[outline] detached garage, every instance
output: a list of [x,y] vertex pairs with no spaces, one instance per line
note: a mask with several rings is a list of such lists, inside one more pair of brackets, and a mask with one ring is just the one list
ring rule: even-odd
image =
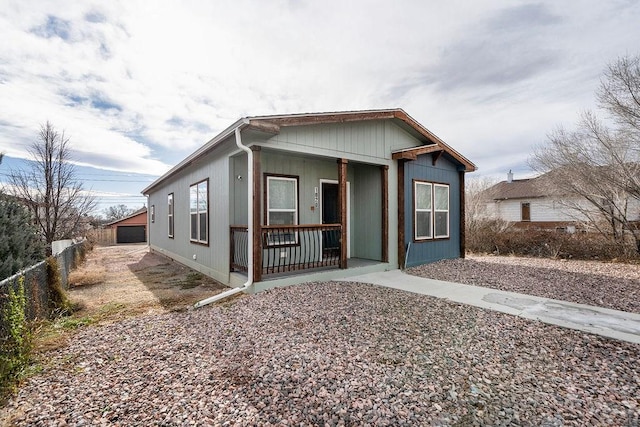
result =
[[145,243],[147,240],[147,208],[144,208],[131,215],[122,219],[110,223],[105,226],[115,230],[116,243]]

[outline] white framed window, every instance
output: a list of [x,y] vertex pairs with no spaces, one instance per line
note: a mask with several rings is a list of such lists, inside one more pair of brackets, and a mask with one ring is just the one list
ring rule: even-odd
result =
[[204,180],[190,186],[190,240],[197,243],[208,244],[208,180]]
[[414,234],[415,240],[431,239],[433,236],[432,226],[433,228],[432,195],[433,185],[430,183],[418,181],[414,181],[414,205],[415,209],[414,216]]
[[433,191],[434,199],[433,203],[434,209],[434,238],[449,238],[449,185],[439,184],[433,184],[434,193]]
[[421,240],[448,238],[450,234],[450,208],[449,185],[420,181],[415,180],[414,183],[414,240]]
[[174,236],[174,193],[170,193],[167,200],[168,202],[168,237],[173,238]]
[[[288,176],[282,176],[266,175],[266,225],[272,225],[285,226],[298,224],[298,177]],[[289,245],[297,243],[297,233],[292,230],[281,230],[268,233],[268,245]]]
[[151,223],[155,223],[155,205],[151,205],[150,214]]

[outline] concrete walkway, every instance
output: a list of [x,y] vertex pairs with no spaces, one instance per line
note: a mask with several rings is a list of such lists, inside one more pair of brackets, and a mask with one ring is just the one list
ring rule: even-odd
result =
[[423,278],[406,274],[398,269],[384,272],[372,273],[345,278],[341,280],[373,284],[446,299],[456,302],[510,314],[559,326],[578,330],[616,339],[640,344],[640,314],[633,313],[551,299],[475,286]]

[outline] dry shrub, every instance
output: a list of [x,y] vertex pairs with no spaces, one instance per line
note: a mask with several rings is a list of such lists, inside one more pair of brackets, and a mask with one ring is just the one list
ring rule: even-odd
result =
[[560,231],[553,231],[518,229],[497,230],[488,220],[486,226],[478,228],[472,232],[468,230],[466,245],[468,251],[478,253],[491,253],[499,255],[512,255],[551,258],[615,260],[622,261],[639,261],[640,257],[631,241],[620,244],[607,237],[597,233],[568,233]]

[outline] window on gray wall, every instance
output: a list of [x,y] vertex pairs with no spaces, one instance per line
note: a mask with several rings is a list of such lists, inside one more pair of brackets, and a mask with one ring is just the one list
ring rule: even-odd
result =
[[204,180],[190,186],[190,240],[197,243],[208,244],[208,180]]
[[268,245],[288,245],[297,243],[297,233],[291,229],[287,229],[287,225],[298,225],[298,176],[282,176],[266,175],[266,206],[267,210],[266,221],[266,225],[273,225],[286,226],[278,231],[270,232],[268,236]]
[[168,196],[168,237],[173,238],[174,236],[174,193],[170,193]]

